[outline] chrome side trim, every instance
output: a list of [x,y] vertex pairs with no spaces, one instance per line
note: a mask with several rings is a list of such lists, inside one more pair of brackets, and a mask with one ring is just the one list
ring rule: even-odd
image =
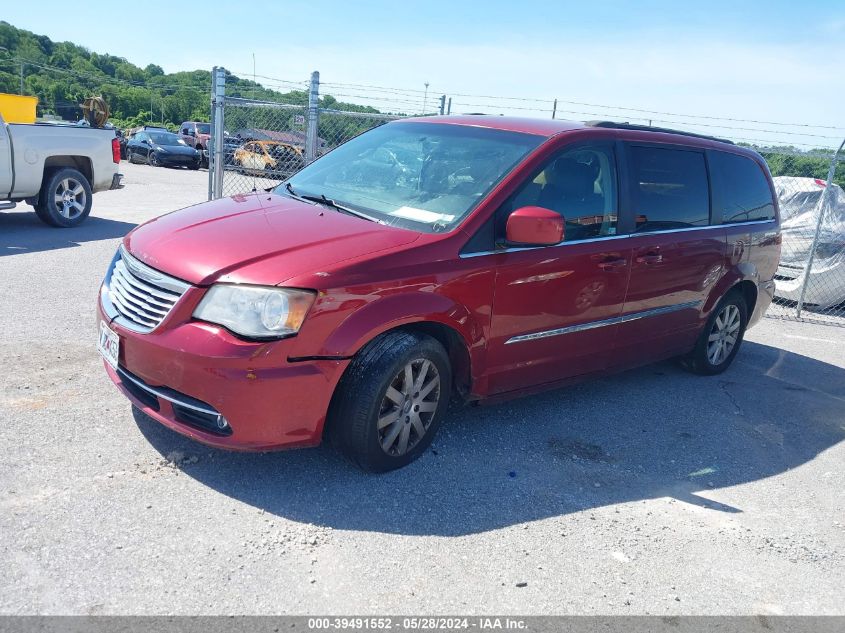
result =
[[693,231],[720,229],[742,226],[764,224],[774,223],[774,220],[758,220],[756,221],[750,221],[703,226],[687,227],[657,231],[650,231],[636,232],[630,235],[634,236],[655,235],[677,233]]
[[119,366],[116,371],[122,380],[128,380],[144,391],[169,402],[185,408],[190,409],[208,415],[217,417],[218,419],[222,417],[220,413],[216,410],[195,405],[170,395],[166,394],[161,391],[150,386],[130,375]]
[[756,221],[750,221],[716,225],[712,225],[696,227],[688,227],[658,231],[651,231],[619,235],[605,236],[580,240],[575,240],[550,246],[541,246],[515,247],[469,253],[460,253],[459,257],[463,259],[481,256],[553,248],[558,248],[571,245],[622,239],[647,235],[669,234],[674,233],[693,231],[721,229],[739,226],[765,224],[775,223],[775,220],[758,220]]
[[557,248],[568,245],[580,244],[606,241],[622,239],[628,239],[633,236],[627,233],[623,235],[616,235],[570,241],[550,246],[541,246],[513,247],[488,251],[484,251],[469,253],[462,253],[458,256],[463,259],[494,254],[509,253],[536,250],[540,249]]
[[695,308],[702,304],[702,300],[697,300],[638,312],[602,320],[594,321],[556,329],[515,336],[507,340],[505,344],[518,343],[578,332],[618,324],[670,313],[690,308]]

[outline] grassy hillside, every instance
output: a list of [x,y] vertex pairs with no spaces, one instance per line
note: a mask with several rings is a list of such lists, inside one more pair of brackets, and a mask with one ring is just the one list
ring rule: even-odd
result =
[[[47,37],[17,28],[4,21],[0,21],[0,92],[19,94],[21,87],[21,68],[23,68],[23,93],[39,97],[39,115],[54,114],[68,120],[77,120],[81,115],[79,105],[86,97],[99,94],[105,98],[112,112],[112,122],[120,128],[152,122],[163,122],[173,129],[186,119],[208,121],[211,79],[210,70],[186,71],[166,74],[160,66],[150,64],[142,68],[121,57],[94,52],[70,42],[54,42]],[[226,94],[284,103],[307,104],[306,91],[281,92],[268,89],[250,80],[230,75],[227,81]],[[321,99],[323,105],[352,111],[377,112],[374,108],[338,102],[329,95]]]

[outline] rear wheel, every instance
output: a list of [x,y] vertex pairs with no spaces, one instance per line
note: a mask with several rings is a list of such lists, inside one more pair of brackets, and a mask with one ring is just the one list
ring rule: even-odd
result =
[[344,453],[364,470],[384,472],[405,466],[420,456],[430,444],[448,407],[451,389],[451,368],[446,350],[432,337],[408,332],[390,332],[372,341],[357,355],[346,371],[333,401],[329,420],[331,437]]
[[747,304],[739,292],[731,292],[720,301],[701,333],[693,352],[682,361],[683,365],[692,372],[704,375],[713,375],[721,373],[730,366],[739,350],[747,323]]
[[43,184],[36,211],[37,216],[45,223],[59,227],[67,228],[76,226],[82,223],[90,213],[92,202],[92,190],[86,177],[76,169],[64,168],[47,175]]

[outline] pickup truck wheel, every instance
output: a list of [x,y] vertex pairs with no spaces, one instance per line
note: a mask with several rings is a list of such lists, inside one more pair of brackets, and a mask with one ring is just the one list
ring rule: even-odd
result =
[[420,456],[430,444],[446,412],[451,392],[451,370],[447,352],[439,342],[425,335],[399,331],[386,333],[374,340],[357,354],[345,372],[333,400],[329,418],[329,433],[335,445],[362,469],[374,472],[384,472],[405,466]]
[[721,301],[713,311],[701,333],[693,351],[681,361],[683,366],[691,372],[703,375],[715,375],[723,372],[731,365],[742,343],[747,323],[747,306],[743,296],[737,292],[730,292]]
[[39,218],[46,223],[54,226],[66,228],[74,227],[80,224],[86,219],[90,212],[92,204],[92,192],[88,180],[77,169],[65,168],[51,173],[43,184],[36,212]]

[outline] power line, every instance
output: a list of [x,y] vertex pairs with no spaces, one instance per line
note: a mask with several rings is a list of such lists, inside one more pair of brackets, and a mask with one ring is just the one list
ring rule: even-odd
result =
[[[789,123],[785,122],[706,115],[677,113],[621,106],[558,99],[558,103],[604,109],[618,110],[664,116],[669,116],[741,123],[750,123],[758,125],[767,125],[824,129],[840,131],[845,131],[845,127],[800,123]],[[541,103],[550,107],[555,99],[551,98],[513,97],[493,95],[484,95],[452,92],[448,90],[433,90],[455,97],[461,97],[502,101],[516,101],[532,103]],[[424,94],[422,90],[392,88],[367,84],[348,84],[324,82],[324,85],[331,85],[343,87],[351,87],[381,91],[389,91]],[[478,107],[489,107],[488,103]],[[529,111],[533,108],[523,108]],[[651,117],[641,117],[646,119]]]

